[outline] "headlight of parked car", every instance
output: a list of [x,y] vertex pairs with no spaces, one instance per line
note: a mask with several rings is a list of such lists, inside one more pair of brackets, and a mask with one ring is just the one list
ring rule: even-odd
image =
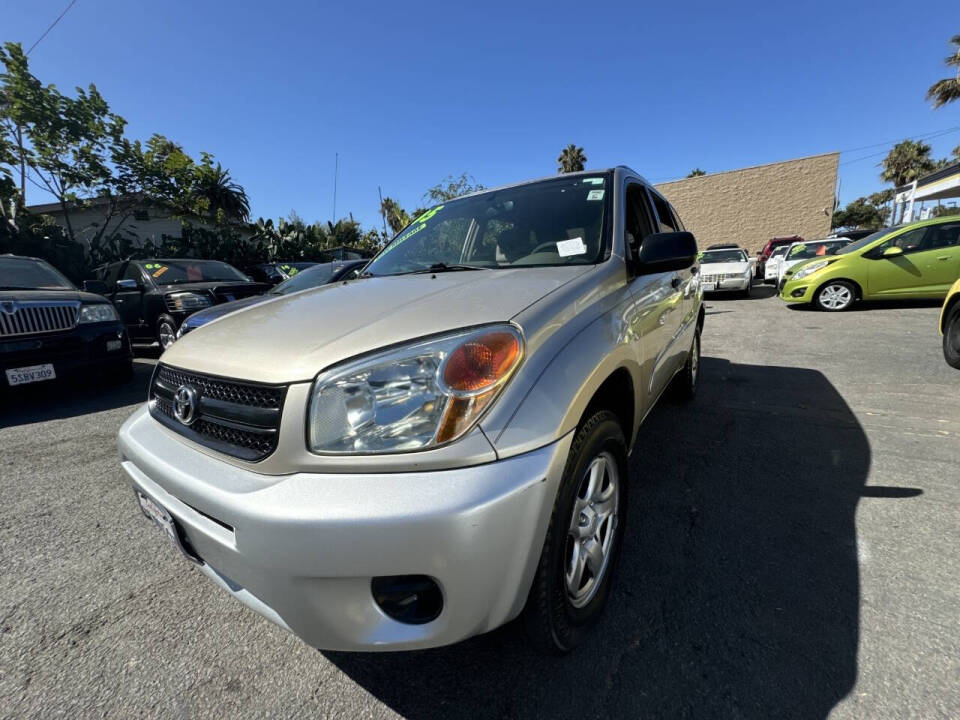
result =
[[823,261],[819,261],[803,267],[794,274],[793,279],[801,279],[810,275],[826,267],[831,263],[825,260]]
[[186,291],[167,294],[166,298],[168,306],[171,310],[180,311],[191,311],[209,307],[212,303],[211,299],[205,295]]
[[390,351],[367,357],[321,374],[312,387],[309,414],[308,441],[311,450],[318,453],[373,454],[424,449],[450,442],[464,435],[498,395],[521,361],[524,339],[513,325],[497,325],[418,342]]
[[96,304],[83,305],[80,310],[78,323],[88,323],[118,321],[118,316],[114,308],[111,304],[102,303]]

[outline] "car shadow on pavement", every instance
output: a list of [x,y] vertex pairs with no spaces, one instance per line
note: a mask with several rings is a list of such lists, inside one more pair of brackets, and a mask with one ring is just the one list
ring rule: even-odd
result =
[[[859,580],[854,514],[868,475],[872,455],[865,433],[842,397],[820,372],[809,369],[744,365],[704,356],[701,388],[692,405],[661,403],[644,424],[631,459],[631,498],[627,532],[614,593],[594,634],[572,654],[556,658],[539,656],[527,647],[517,623],[448,648],[390,654],[323,653],[372,695],[405,717],[579,717],[823,718],[852,689],[857,675]],[[887,487],[880,496],[902,503],[916,492]]]
[[67,418],[113,409],[146,401],[148,385],[155,364],[147,361],[134,361],[132,379],[121,384],[110,384],[110,378],[92,378],[87,381],[74,379],[29,385],[0,393],[0,428]]
[[[919,308],[938,308],[943,306],[943,299],[905,299],[901,300],[858,301],[845,312],[867,312],[875,310],[885,310]],[[792,311],[809,312],[822,312],[812,303],[789,303],[785,306]]]

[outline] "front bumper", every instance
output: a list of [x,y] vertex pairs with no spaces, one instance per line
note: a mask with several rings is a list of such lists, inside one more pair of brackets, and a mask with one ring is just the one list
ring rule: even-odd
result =
[[779,283],[779,295],[780,299],[788,303],[812,303],[816,285],[806,277],[800,280],[789,280],[785,279]]
[[[386,474],[343,474],[297,473],[275,477],[242,469],[187,446],[141,408],[124,424],[118,437],[123,469],[133,486],[169,511],[200,560],[199,569],[234,598],[318,648],[344,650],[401,650],[445,645],[494,628],[515,617],[524,606],[573,434],[533,452],[484,465],[450,470]],[[435,620],[414,626],[391,619],[375,603],[371,590],[372,577],[425,574],[435,581],[443,593],[443,609]]]
[[57,377],[74,375],[85,370],[96,370],[126,363],[133,359],[127,331],[122,324],[113,322],[83,324],[66,331],[0,340],[0,386],[6,385],[3,370],[48,363],[53,364]]
[[722,279],[715,282],[713,290],[704,290],[708,292],[745,291],[749,288],[752,282],[752,278],[736,277],[738,278]]

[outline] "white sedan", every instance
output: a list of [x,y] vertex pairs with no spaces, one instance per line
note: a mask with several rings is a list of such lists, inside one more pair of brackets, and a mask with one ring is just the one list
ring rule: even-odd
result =
[[721,249],[704,251],[700,257],[700,274],[703,292],[733,291],[742,293],[746,296],[750,297],[752,282],[752,266],[745,250],[739,249]]

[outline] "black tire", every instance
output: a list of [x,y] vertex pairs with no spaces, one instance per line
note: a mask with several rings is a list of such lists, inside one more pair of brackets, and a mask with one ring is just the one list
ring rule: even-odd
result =
[[943,353],[947,364],[956,369],[960,369],[960,302],[956,302],[948,311],[944,320],[943,329]]
[[752,279],[751,281],[743,292],[743,297],[746,299],[750,299],[752,295]]
[[176,338],[177,326],[176,322],[171,316],[163,315],[158,319],[157,326],[157,340],[159,343],[161,351],[168,349],[172,345]]
[[828,312],[841,312],[850,309],[856,301],[857,293],[856,288],[852,283],[842,280],[830,280],[818,288],[814,296],[814,305],[820,310]]
[[695,395],[699,384],[701,361],[701,332],[697,328],[690,352],[683,368],[673,379],[671,388],[674,398],[683,401],[691,401]]
[[[569,453],[539,562],[521,619],[531,643],[540,651],[550,654],[564,654],[580,644],[601,615],[610,593],[626,526],[627,504],[627,449],[623,431],[616,416],[611,412],[603,410],[592,415],[577,431]],[[603,555],[599,583],[595,577],[587,578],[580,604],[569,592],[566,573],[568,563],[575,563],[575,556],[591,557],[590,552],[570,554],[579,542],[571,532],[576,500],[586,504],[591,498],[582,499],[585,481],[589,487],[589,468],[599,459],[616,469],[615,486],[616,499],[613,514],[597,526],[592,503],[582,508],[594,515],[584,526],[580,521],[587,516],[578,510],[578,522],[589,535],[595,526],[597,532],[583,542],[597,541],[605,526],[610,534],[608,549]],[[591,570],[584,561],[584,577]]]

